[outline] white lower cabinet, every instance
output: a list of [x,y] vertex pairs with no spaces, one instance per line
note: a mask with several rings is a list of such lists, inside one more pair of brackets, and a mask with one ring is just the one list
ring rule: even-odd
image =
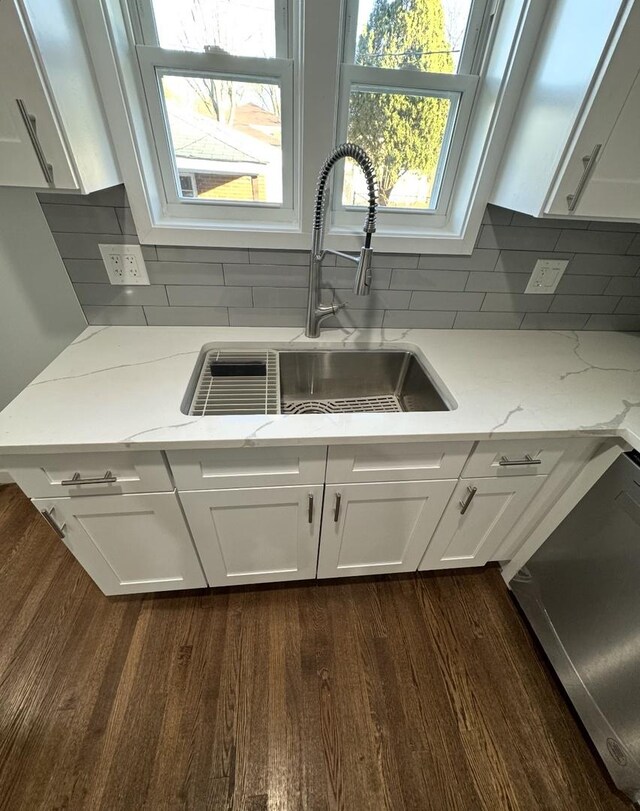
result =
[[456,484],[456,480],[431,480],[433,481],[328,485],[325,491],[322,532],[317,576],[323,578],[415,571]]
[[253,488],[181,492],[180,497],[210,586],[220,586],[307,579],[314,578],[316,573],[323,491],[323,485]]
[[49,522],[75,557],[106,595],[126,594],[205,587],[206,582],[175,494],[159,494],[100,496],[87,496],[74,498],[34,499],[33,503]]
[[490,561],[514,524],[527,507],[546,479],[546,476],[513,476],[460,480],[444,514],[419,566],[419,570],[427,570],[473,566],[481,566]]

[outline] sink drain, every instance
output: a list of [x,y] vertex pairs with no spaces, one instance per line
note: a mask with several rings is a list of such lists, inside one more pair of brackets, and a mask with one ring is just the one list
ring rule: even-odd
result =
[[393,395],[343,399],[295,400],[283,400],[281,404],[281,413],[298,414],[346,413],[372,413],[399,412],[403,410],[397,397]]

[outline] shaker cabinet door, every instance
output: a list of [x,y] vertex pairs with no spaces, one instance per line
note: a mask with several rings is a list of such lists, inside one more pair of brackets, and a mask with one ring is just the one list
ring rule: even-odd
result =
[[80,498],[34,499],[34,504],[83,567],[106,595],[127,594],[205,587],[206,582],[175,494],[160,494],[100,496],[89,496]]
[[324,578],[415,571],[455,486],[455,480],[436,481],[327,485],[325,493],[323,523],[318,570],[318,577]]

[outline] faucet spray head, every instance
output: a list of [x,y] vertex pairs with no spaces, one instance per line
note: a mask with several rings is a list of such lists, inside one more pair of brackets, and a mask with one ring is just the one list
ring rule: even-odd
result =
[[368,247],[361,248],[355,275],[354,290],[354,294],[365,296],[370,294],[371,290],[371,265],[373,253],[373,249]]

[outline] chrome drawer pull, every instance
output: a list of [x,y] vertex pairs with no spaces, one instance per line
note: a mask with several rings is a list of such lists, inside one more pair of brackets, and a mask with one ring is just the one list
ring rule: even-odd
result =
[[334,522],[337,523],[339,519],[341,503],[341,494],[337,492],[335,496],[334,509]]
[[538,465],[542,464],[542,460],[538,458],[532,458],[530,454],[526,454],[524,459],[511,460],[504,456],[502,456],[499,462],[499,466],[509,466],[532,465]]
[[576,208],[581,196],[586,186],[603,144],[596,144],[593,149],[590,155],[584,156],[582,160],[583,164],[583,172],[579,180],[574,193],[567,195],[567,201],[568,211],[573,212]]
[[308,494],[308,523],[311,524],[313,523],[314,499],[313,494]]
[[28,112],[25,102],[21,99],[16,99],[18,108],[24,123],[38,161],[48,186],[54,186],[53,166],[47,160],[36,130],[36,117]]
[[71,479],[61,481],[61,486],[86,485],[100,484],[109,483],[113,483],[117,482],[117,477],[113,475],[111,471],[108,469],[102,477],[94,477],[82,478],[80,473],[76,472]]
[[62,526],[59,526],[53,517],[52,513],[54,508],[50,510],[43,510],[41,514],[45,520],[54,531],[60,539],[65,540],[65,535],[64,530],[66,525],[63,522]]
[[466,497],[459,502],[460,508],[460,514],[463,515],[465,514],[474,498],[477,492],[477,487],[473,486],[467,486],[467,493]]

